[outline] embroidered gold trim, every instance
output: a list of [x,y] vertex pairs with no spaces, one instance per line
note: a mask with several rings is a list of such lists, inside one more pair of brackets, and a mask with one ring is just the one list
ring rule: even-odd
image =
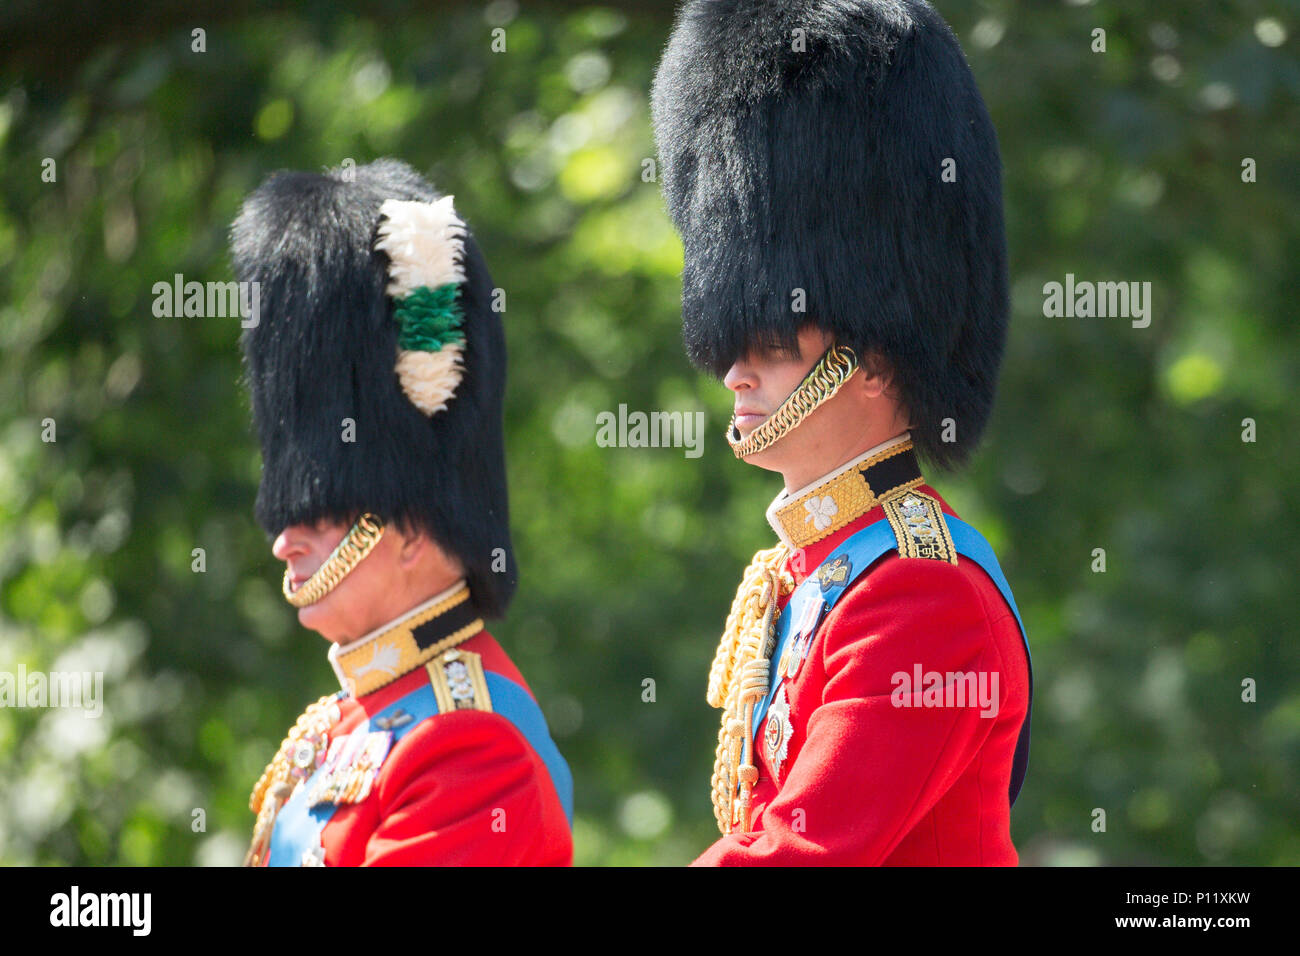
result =
[[890,458],[913,449],[911,441],[896,445],[868,458],[841,474],[827,481],[777,510],[776,516],[786,536],[797,549],[809,546],[841,529],[885,500],[925,484],[924,476],[919,476],[893,488],[877,491],[861,476],[870,468]]
[[900,557],[940,560],[956,565],[958,561],[955,547],[943,513],[936,499],[924,493],[913,491],[903,496],[883,503],[884,511],[896,536]]
[[493,711],[480,655],[472,652],[453,649],[447,651],[440,659],[429,662],[426,666],[437,701],[440,713],[462,710]]
[[242,863],[243,867],[259,867],[269,852],[270,842],[275,820],[279,811],[292,794],[294,787],[286,782],[276,783],[269,791],[268,798],[258,810],[250,846]]
[[352,695],[358,697],[371,693],[409,673],[441,653],[468,639],[483,629],[483,620],[478,618],[427,648],[421,649],[417,643],[413,633],[418,627],[468,601],[470,597],[468,586],[464,584],[451,595],[414,616],[402,621],[391,630],[367,639],[358,646],[338,653],[337,664]]
[[754,708],[767,695],[769,663],[775,646],[775,615],[779,597],[794,590],[794,581],[783,567],[789,552],[783,545],[758,552],[747,569],[738,588],[712,667],[706,697],[711,706],[723,709],[711,785],[715,817],[721,833],[750,830],[752,790],[759,774],[752,754]]

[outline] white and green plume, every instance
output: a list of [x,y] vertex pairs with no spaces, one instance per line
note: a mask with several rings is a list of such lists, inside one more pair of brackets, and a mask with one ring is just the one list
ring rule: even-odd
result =
[[396,371],[407,398],[428,417],[446,408],[463,376],[464,318],[459,298],[460,286],[466,281],[463,264],[465,225],[453,208],[451,195],[433,202],[386,200],[382,205],[376,247],[389,257],[387,294],[394,300],[394,316],[399,325]]

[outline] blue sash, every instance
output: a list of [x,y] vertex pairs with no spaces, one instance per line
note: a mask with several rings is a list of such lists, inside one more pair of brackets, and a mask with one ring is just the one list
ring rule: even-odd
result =
[[[551,738],[541,710],[528,692],[514,681],[485,668],[484,674],[493,711],[510,720],[545,764],[552,784],[572,828],[573,812],[573,782],[569,767]],[[322,803],[309,808],[308,797],[318,777],[326,769],[321,766],[293,795],[276,816],[268,858],[267,866],[300,866],[303,852],[320,844],[321,832],[339,807],[333,803]],[[393,745],[424,719],[439,713],[438,704],[431,685],[426,683],[359,724],[352,733],[364,735],[382,718],[390,718],[405,710],[413,719],[391,732]]]
[[[777,666],[793,637],[794,623],[803,621],[813,629],[807,633],[814,634],[823,616],[830,611],[856,578],[881,557],[898,547],[898,539],[888,520],[882,519],[848,538],[822,565],[843,559],[847,564],[846,573],[824,591],[816,574],[811,575],[797,588],[778,619],[776,649],[771,658],[769,678],[770,693],[755,709],[753,721],[757,742],[761,743],[763,729],[762,719],[784,681],[776,675]],[[996,585],[1015,617],[1025,646],[1029,681],[1029,698],[1024,722],[1019,733],[1014,757],[1009,790],[1010,803],[1014,805],[1027,770],[1030,736],[1030,707],[1032,703],[1032,663],[1025,629],[1008,583],[988,542],[977,530],[958,518],[944,514],[957,553],[977,563]],[[805,615],[816,615],[806,622]]]
[[544,717],[537,703],[525,689],[511,680],[485,668],[485,677],[493,710],[511,721],[546,765],[551,781],[571,827],[573,820],[573,782],[570,769],[552,739]]

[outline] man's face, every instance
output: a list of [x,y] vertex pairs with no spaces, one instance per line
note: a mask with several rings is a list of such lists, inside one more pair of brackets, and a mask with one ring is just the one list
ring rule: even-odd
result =
[[[723,383],[735,393],[735,422],[740,435],[746,437],[772,414],[801,383],[832,342],[830,335],[810,325],[801,330],[798,335],[799,355],[793,356],[775,351],[751,353],[738,359],[724,376]],[[825,406],[765,451],[745,458],[749,463],[773,470],[784,471],[787,463],[811,451],[810,440],[815,439]]]
[[[387,598],[397,577],[401,538],[394,528],[389,528],[375,547],[336,587],[317,602],[298,609],[298,622],[333,642],[346,642],[362,636],[387,621]],[[290,575],[290,588],[297,589],[321,566],[350,529],[352,525],[323,521],[314,525],[300,524],[284,528],[272,545],[273,556],[286,563]]]
[[746,437],[775,411],[800,384],[831,343],[830,337],[819,329],[809,326],[801,330],[798,337],[799,355],[793,356],[777,353],[752,353],[736,360],[723,379],[723,384],[736,393],[735,406],[736,425],[742,437]]
[[[887,374],[860,369],[848,378],[838,392],[767,449],[746,457],[745,462],[785,474],[788,490],[797,489],[871,447],[907,429],[907,419],[890,387]],[[813,326],[807,326],[798,333],[798,357],[774,351],[748,354],[735,362],[723,378],[724,384],[735,393],[736,426],[742,437],[747,437],[774,412],[797,387],[833,342],[830,335]]]

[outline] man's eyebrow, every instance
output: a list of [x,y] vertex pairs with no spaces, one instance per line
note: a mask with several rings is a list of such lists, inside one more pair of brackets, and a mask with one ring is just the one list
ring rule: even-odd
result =
[[765,342],[755,343],[746,355],[752,358],[788,358],[797,359],[802,355],[798,342],[791,344],[785,344],[778,342]]

